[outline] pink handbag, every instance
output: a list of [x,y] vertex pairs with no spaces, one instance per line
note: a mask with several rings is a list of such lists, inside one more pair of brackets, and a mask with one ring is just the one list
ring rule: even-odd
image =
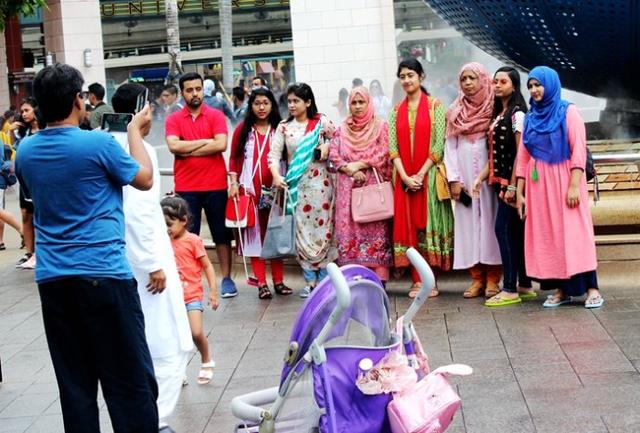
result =
[[376,169],[372,167],[377,183],[374,184],[352,189],[351,202],[351,209],[354,222],[359,223],[365,223],[384,220],[392,218],[394,214],[393,189],[391,182],[387,181],[382,183]]
[[[473,368],[463,364],[452,364],[440,367],[430,373],[427,356],[417,335],[411,323],[415,356],[416,371],[424,377],[403,391],[394,394],[394,399],[386,406],[392,433],[443,433],[448,427],[461,404],[461,399],[447,379],[448,374],[464,376],[472,374]],[[397,322],[398,333],[402,334],[404,317],[400,317]]]
[[401,393],[394,394],[393,400],[388,404],[387,409],[392,433],[441,433],[446,430],[461,404],[460,398],[447,379],[447,374],[464,375],[472,374],[472,369],[468,366],[461,364],[452,364],[438,368]]

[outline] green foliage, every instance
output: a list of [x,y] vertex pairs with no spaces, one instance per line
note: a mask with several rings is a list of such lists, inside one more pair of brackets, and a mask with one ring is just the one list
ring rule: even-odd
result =
[[46,7],[46,3],[45,0],[0,0],[0,31],[4,31],[6,20],[16,15],[21,13],[28,16],[36,13],[38,7]]

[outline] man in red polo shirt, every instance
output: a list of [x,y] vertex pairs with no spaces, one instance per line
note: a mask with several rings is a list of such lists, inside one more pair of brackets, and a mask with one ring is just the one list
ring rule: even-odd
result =
[[186,73],[180,78],[179,85],[185,105],[182,109],[170,115],[166,120],[166,138],[169,149],[175,155],[174,168],[175,191],[188,202],[191,219],[189,230],[198,235],[200,231],[201,215],[203,208],[215,244],[222,272],[221,297],[233,297],[238,294],[234,281],[230,278],[231,264],[231,232],[225,225],[225,210],[227,199],[227,170],[222,154],[227,148],[227,129],[223,113],[204,104],[203,78],[197,73]]

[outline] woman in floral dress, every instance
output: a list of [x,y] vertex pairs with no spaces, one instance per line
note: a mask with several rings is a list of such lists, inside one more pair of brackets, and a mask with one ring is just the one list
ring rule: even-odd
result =
[[378,181],[374,173],[375,169],[381,181],[389,181],[391,172],[388,155],[388,128],[386,122],[375,115],[373,102],[367,89],[363,87],[357,87],[351,91],[348,101],[350,115],[337,130],[331,143],[329,158],[337,172],[336,188],[335,240],[338,251],[338,261],[339,265],[358,264],[372,268],[384,283],[389,279],[389,267],[393,264],[392,248],[390,237],[390,220],[377,221],[366,223],[356,223],[353,219],[351,209],[351,196],[353,188],[368,185],[375,185]]
[[[334,127],[326,117],[318,113],[311,87],[304,83],[296,83],[287,89],[287,101],[290,114],[289,118],[280,123],[273,138],[269,155],[269,166],[273,176],[273,185],[278,188],[287,189],[290,195],[286,210],[294,214],[296,229],[296,244],[299,262],[303,270],[306,285],[300,292],[301,297],[306,298],[319,282],[327,275],[326,265],[337,258],[337,252],[333,243],[333,216],[334,196],[333,175],[328,171],[327,162],[329,151],[329,141],[333,135]],[[281,159],[287,159],[287,172],[285,178],[281,173]]]

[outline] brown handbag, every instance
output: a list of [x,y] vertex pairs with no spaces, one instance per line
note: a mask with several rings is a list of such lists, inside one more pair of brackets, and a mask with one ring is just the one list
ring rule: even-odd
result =
[[451,198],[448,182],[446,174],[446,169],[443,163],[436,164],[435,182],[437,197],[440,201],[450,200]]

